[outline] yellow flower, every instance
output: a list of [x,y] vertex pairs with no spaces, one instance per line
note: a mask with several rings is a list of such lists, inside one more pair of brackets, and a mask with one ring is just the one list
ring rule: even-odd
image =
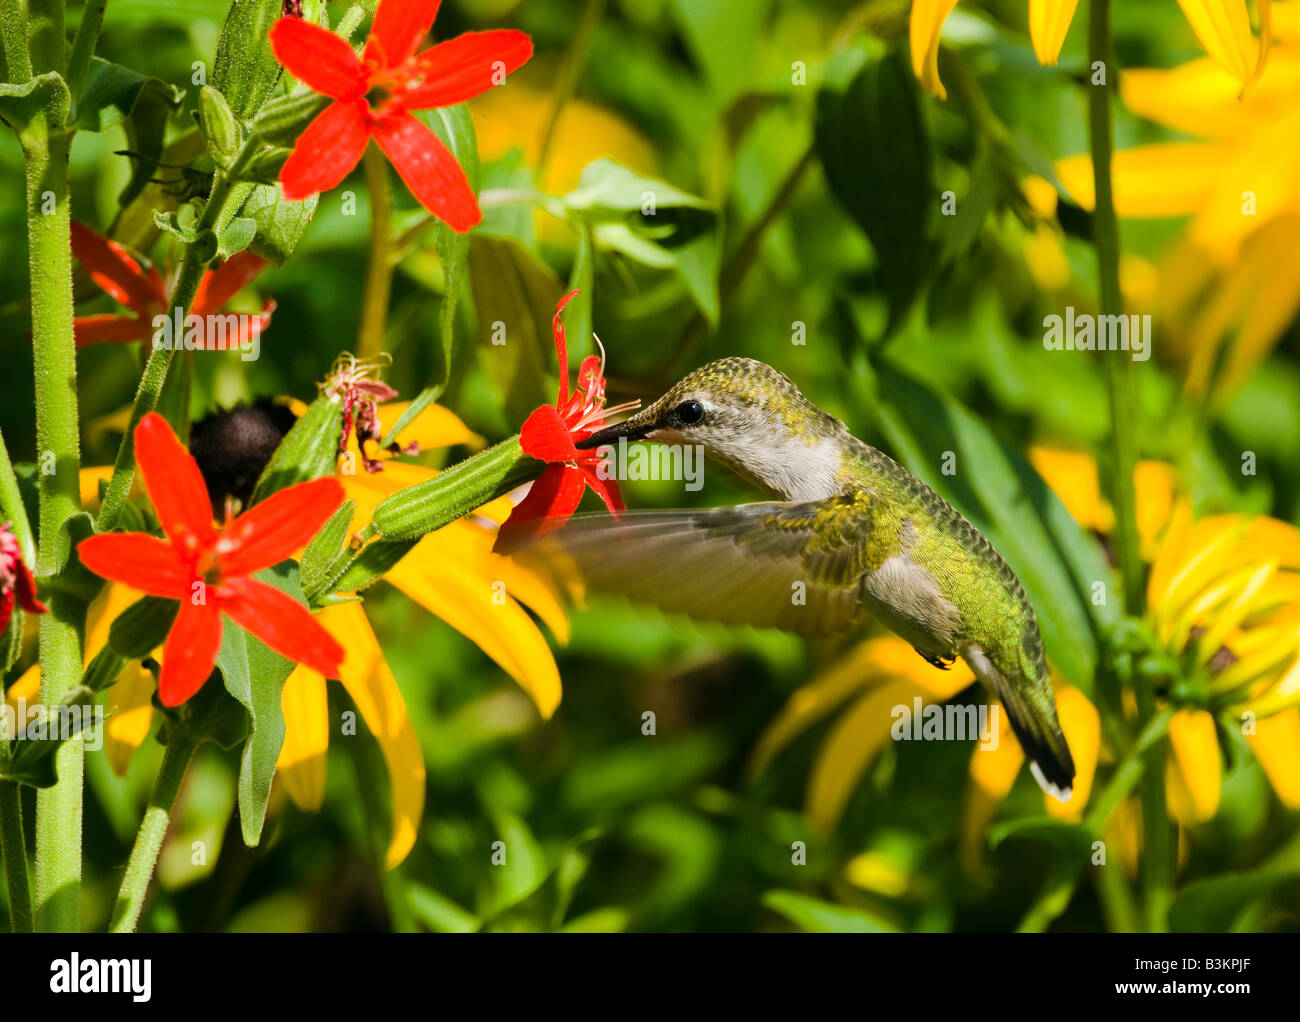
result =
[[[1201,58],[1171,70],[1133,70],[1120,74],[1120,94],[1131,112],[1197,140],[1143,145],[1116,153],[1112,166],[1117,213],[1124,217],[1190,217],[1185,234],[1164,256],[1151,312],[1161,324],[1162,348],[1184,364],[1187,392],[1217,406],[1234,393],[1271,350],[1300,310],[1300,199],[1292,183],[1300,176],[1300,107],[1294,102],[1300,78],[1300,1],[1274,5],[1277,38],[1284,43],[1273,52],[1269,73],[1240,98],[1238,81],[1213,60]],[[1091,159],[1085,153],[1057,162],[1057,175],[1066,190],[1086,209],[1094,205]]]
[[[1258,40],[1253,36],[1245,0],[1177,0],[1196,35],[1212,58],[1237,81],[1239,90],[1259,77],[1268,58],[1272,35],[1270,0],[1258,0],[1260,35]],[[937,58],[940,35],[945,22],[958,0],[912,0],[909,34],[914,71],[927,91],[941,99],[947,96],[938,75]],[[1079,0],[1028,0],[1028,19],[1031,39],[1035,54],[1041,65],[1056,65]]]

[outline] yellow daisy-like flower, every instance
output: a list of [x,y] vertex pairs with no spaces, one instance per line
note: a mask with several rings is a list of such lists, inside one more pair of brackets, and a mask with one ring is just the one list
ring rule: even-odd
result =
[[[1196,35],[1212,58],[1238,82],[1238,90],[1253,82],[1262,72],[1271,48],[1272,28],[1270,0],[1258,0],[1260,31],[1258,40],[1253,34],[1245,0],[1178,0],[1179,5]],[[914,71],[926,90],[940,99],[946,98],[946,92],[938,74],[937,60],[940,37],[944,24],[958,0],[913,0],[910,17],[909,36]],[[1040,65],[1056,65],[1079,0],[1028,0],[1028,21],[1033,48]]]
[[[1161,324],[1162,350],[1183,363],[1187,392],[1218,405],[1233,394],[1269,353],[1300,310],[1300,197],[1292,184],[1300,174],[1300,108],[1294,101],[1300,82],[1300,1],[1273,6],[1278,46],[1271,57],[1269,73],[1241,97],[1237,80],[1212,59],[1198,59],[1171,70],[1141,69],[1120,74],[1120,95],[1131,112],[1196,140],[1148,144],[1116,153],[1112,165],[1116,212],[1122,217],[1189,217],[1186,231],[1164,256],[1150,310]],[[1083,154],[1057,162],[1057,176],[1068,192],[1087,209],[1094,204],[1091,159]]]

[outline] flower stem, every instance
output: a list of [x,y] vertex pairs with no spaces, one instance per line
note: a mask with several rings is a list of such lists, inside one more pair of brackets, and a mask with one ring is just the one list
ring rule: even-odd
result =
[[15,83],[22,83],[30,80],[32,76],[32,65],[27,40],[27,16],[26,5],[19,0],[0,0],[0,38],[2,38],[9,80]]
[[173,732],[172,741],[166,748],[150,801],[136,837],[112,914],[109,931],[114,933],[133,932],[138,922],[147,892],[168,826],[171,812],[196,745]]
[[[103,532],[115,527],[125,507],[134,476],[135,465],[134,432],[140,420],[157,406],[175,352],[163,346],[152,351],[147,361],[139,383],[127,426],[116,456],[114,467],[96,523],[96,531]],[[193,253],[192,246],[186,246],[170,300],[173,310],[179,309],[182,323],[192,302],[207,265]],[[232,184],[222,175],[218,174],[196,230],[197,234],[217,228],[226,220],[225,209],[231,196]]]
[[[1109,0],[1090,0],[1089,57],[1092,67],[1105,66],[1105,84],[1089,88],[1089,120],[1095,196],[1093,227],[1099,267],[1101,311],[1108,316],[1123,313],[1119,276],[1120,240],[1111,182],[1113,147],[1110,101],[1115,79],[1109,19]],[[1135,493],[1137,394],[1131,361],[1116,353],[1104,353],[1112,425],[1110,440],[1113,502],[1117,526],[1112,534],[1122,575],[1127,614],[1136,617],[1143,612],[1144,596],[1136,513]],[[1176,848],[1165,805],[1165,744],[1158,740],[1145,752],[1141,786],[1143,831],[1142,876],[1146,927],[1153,932],[1165,931],[1173,893]],[[1135,683],[1139,720],[1145,724],[1155,718],[1156,706],[1152,682],[1140,675]]]
[[392,191],[385,159],[376,145],[369,145],[362,160],[370,198],[371,212],[370,246],[358,346],[358,357],[365,359],[383,351],[387,316],[394,266],[392,255]]
[[[22,819],[21,790],[16,782],[0,781],[0,853],[4,861],[12,933],[29,933],[33,931],[33,908]],[[0,737],[7,750],[9,737],[5,732]],[[0,720],[0,733],[6,729],[4,723]]]
[[555,98],[542,136],[536,167],[536,181],[542,181],[547,164],[552,151],[558,125],[564,108],[572,97],[589,58],[595,31],[604,13],[605,0],[586,0],[582,15],[568,50],[555,91]]
[[84,82],[102,26],[107,0],[87,0],[69,58],[67,80],[69,89],[73,97],[78,96]]

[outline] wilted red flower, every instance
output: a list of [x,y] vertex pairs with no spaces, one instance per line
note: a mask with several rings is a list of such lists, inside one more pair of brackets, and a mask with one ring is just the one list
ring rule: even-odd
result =
[[[71,245],[73,253],[99,287],[136,315],[99,314],[74,319],[75,343],[78,348],[106,341],[121,342],[150,339],[154,333],[153,318],[169,311],[166,284],[161,274],[152,265],[145,269],[120,245],[81,223],[73,221],[71,225]],[[267,264],[263,258],[245,250],[225,260],[219,268],[204,273],[187,314],[204,317],[217,312],[260,273]],[[227,337],[229,347],[241,346],[255,323],[259,334],[269,323],[276,303],[268,301],[256,317],[240,317],[238,328]]]
[[11,531],[12,523],[6,522],[0,529],[0,633],[8,626],[13,612],[15,601],[25,610],[32,613],[45,613],[48,608],[37,599],[33,575],[23,559],[20,544]]
[[283,656],[335,678],[345,653],[307,608],[273,586],[252,577],[252,573],[275,564],[308,543],[345,497],[340,483],[329,477],[282,489],[218,529],[213,523],[208,493],[197,465],[161,414],[148,413],[134,432],[138,462],[166,540],[142,533],[105,534],[89,537],[77,546],[80,559],[91,571],[149,594],[179,600],[180,609],[165,642],[158,695],[165,706],[178,706],[196,693],[212,671],[221,643],[223,613]]
[[284,196],[294,201],[334,187],[356,166],[372,136],[419,202],[456,231],[467,231],[481,220],[480,209],[463,169],[439,138],[409,111],[456,105],[488,90],[532,57],[532,41],[523,31],[505,30],[466,33],[415,53],[435,19],[441,0],[381,0],[363,54],[359,59],[345,39],[312,22],[290,17],[280,18],[269,32],[273,52],[283,66],[317,92],[335,99],[303,132],[280,173]]
[[529,416],[521,430],[521,446],[525,454],[549,464],[499,531],[497,547],[510,550],[524,535],[540,535],[557,528],[575,511],[589,486],[613,513],[624,508],[616,480],[602,478],[596,468],[601,459],[598,450],[581,450],[575,445],[606,426],[605,416],[635,408],[638,400],[610,408],[605,408],[604,354],[586,357],[580,365],[576,387],[571,395],[568,390],[568,354],[561,312],[578,291],[574,291],[562,298],[553,317],[553,331],[560,373],[556,405],[542,405]]

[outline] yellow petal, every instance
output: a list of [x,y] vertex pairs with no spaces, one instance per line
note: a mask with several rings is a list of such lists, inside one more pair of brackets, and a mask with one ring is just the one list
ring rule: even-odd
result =
[[426,773],[420,746],[396,681],[388,667],[361,603],[352,602],[326,607],[320,613],[321,622],[346,650],[339,679],[350,695],[366,725],[378,743],[386,763],[392,788],[393,831],[384,866],[390,869],[402,862],[413,846],[423,812]]
[[913,0],[910,16],[909,35],[913,69],[926,91],[941,99],[946,99],[946,91],[939,77],[937,63],[940,38],[944,22],[955,7],[958,0]]
[[138,660],[131,660],[109,691],[107,702],[109,715],[106,723],[104,750],[108,763],[116,776],[125,776],[133,756],[149,735],[153,716],[152,697],[157,684],[154,675]]
[[1076,820],[1081,818],[1088,802],[1099,756],[1101,731],[1098,711],[1084,693],[1074,686],[1067,686],[1057,691],[1056,697],[1059,719],[1076,767],[1072,796],[1069,802],[1063,803],[1044,793],[1044,803],[1048,814],[1060,819]]
[[1221,784],[1220,755],[1213,716],[1203,710],[1182,709],[1173,715],[1169,730],[1170,756],[1167,769],[1167,790],[1170,815],[1184,826],[1196,825],[1211,819],[1218,808]]
[[[397,440],[404,446],[413,441],[418,443],[421,451],[459,445],[467,446],[476,449],[482,448],[486,442],[483,437],[469,429],[455,413],[441,405],[433,404],[426,407],[414,420],[405,427]],[[378,407],[377,411],[383,426],[381,432],[386,433],[408,409],[411,402],[395,402]]]
[[1137,465],[1135,472],[1135,488],[1137,503],[1137,522],[1144,560],[1151,561],[1156,555],[1158,537],[1170,520],[1177,486],[1177,475],[1174,467],[1163,462],[1144,460]]
[[[1122,217],[1164,217],[1191,214],[1201,210],[1220,183],[1228,150],[1218,144],[1176,142],[1146,145],[1115,153],[1112,163],[1113,196],[1116,213]],[[1095,204],[1091,157],[1082,154],[1057,161],[1055,168],[1061,183],[1080,205],[1091,211]]]
[[1260,53],[1252,34],[1245,0],[1177,0],[1189,23],[1209,55],[1217,61],[1244,86],[1254,76]]
[[328,699],[325,677],[305,666],[299,664],[287,679],[282,694],[282,710],[285,722],[285,737],[277,763],[278,776],[287,794],[297,807],[306,811],[318,811],[324,798],[329,737]]
[[1256,733],[1246,737],[1254,753],[1281,802],[1290,809],[1300,809],[1300,709],[1295,708],[1256,721]]
[[22,699],[32,704],[39,696],[40,673],[39,664],[32,664],[4,693],[5,701],[11,705],[16,704],[17,700]]
[[1066,509],[1082,528],[1108,534],[1114,523],[1113,511],[1101,495],[1097,465],[1094,459],[1087,454],[1036,446],[1028,450],[1028,458],[1035,469],[1064,505]]
[[1029,28],[1034,50],[1040,64],[1051,66],[1056,64],[1079,0],[1028,0]]
[[969,768],[970,783],[963,804],[961,822],[961,856],[964,868],[971,876],[982,877],[984,872],[983,857],[986,831],[996,814],[998,807],[1011,790],[1024,762],[1023,750],[1013,733],[1005,709],[998,704],[998,742],[996,747],[984,748],[977,744],[971,758]]
[[99,504],[99,485],[101,481],[107,482],[111,477],[113,472],[113,466],[95,466],[81,469],[79,475],[79,484],[81,505],[84,510],[91,511],[95,510]]
[[559,672],[549,645],[535,623],[504,588],[498,587],[487,566],[443,535],[446,529],[425,537],[385,578],[416,602],[470,639],[512,677],[535,702],[542,717],[551,717],[562,695]]

